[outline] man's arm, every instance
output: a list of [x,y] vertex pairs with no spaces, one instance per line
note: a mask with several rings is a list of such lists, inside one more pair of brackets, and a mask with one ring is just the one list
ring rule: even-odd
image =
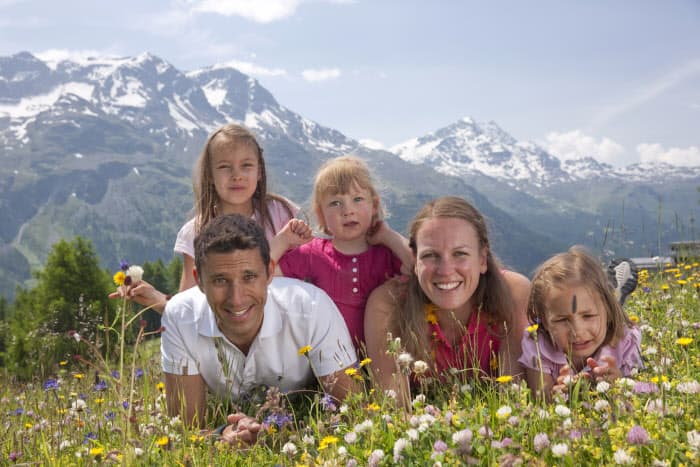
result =
[[204,424],[204,416],[206,401],[206,385],[201,375],[178,375],[170,373],[165,373],[165,379],[166,401],[169,416],[175,416],[180,415],[186,426],[196,426],[202,428]]

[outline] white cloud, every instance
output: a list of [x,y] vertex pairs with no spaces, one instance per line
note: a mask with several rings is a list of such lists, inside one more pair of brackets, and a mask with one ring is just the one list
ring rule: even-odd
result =
[[213,13],[228,16],[239,16],[260,23],[268,23],[283,19],[294,14],[302,0],[192,0],[188,0],[193,12]]
[[90,50],[79,50],[57,49],[49,49],[44,51],[33,53],[36,57],[43,61],[51,63],[55,63],[66,60],[81,63],[85,62],[90,58],[96,57],[103,58],[108,58],[111,54],[104,51]]
[[249,62],[233,60],[216,66],[214,68],[225,67],[231,67],[235,68],[243,73],[253,76],[283,76],[287,74],[286,70],[279,68],[268,68]]
[[332,68],[330,69],[309,69],[302,71],[302,77],[307,81],[312,82],[325,81],[323,80],[333,79],[337,78],[341,76],[341,71],[337,68]]
[[661,162],[679,166],[700,166],[700,147],[692,146],[685,148],[680,148],[672,147],[667,149],[657,143],[649,144],[648,142],[637,145],[636,149],[639,154],[641,162]]
[[599,140],[591,136],[585,134],[579,130],[575,130],[565,133],[551,132],[546,136],[546,140],[543,144],[547,151],[556,156],[562,160],[575,159],[583,157],[592,157],[598,161],[607,163],[617,166],[625,165],[636,161],[623,160],[626,151],[623,146],[608,138],[603,138]]

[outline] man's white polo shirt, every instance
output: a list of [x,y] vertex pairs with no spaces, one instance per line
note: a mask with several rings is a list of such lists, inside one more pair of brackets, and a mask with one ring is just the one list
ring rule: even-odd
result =
[[[162,367],[164,372],[181,375],[201,375],[211,391],[222,397],[235,397],[260,385],[279,387],[283,392],[308,386],[314,378],[309,359],[317,376],[329,375],[352,365],[357,359],[345,322],[333,301],[320,289],[310,284],[290,278],[275,277],[269,285],[262,326],[246,356],[220,332],[213,312],[207,302],[206,297],[197,286],[175,295],[168,303],[162,317],[163,331],[161,341]],[[299,354],[299,349],[309,344],[312,348],[307,357]]]

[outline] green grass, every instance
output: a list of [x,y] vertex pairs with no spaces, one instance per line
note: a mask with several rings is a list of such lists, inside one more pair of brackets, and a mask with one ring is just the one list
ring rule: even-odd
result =
[[[130,370],[113,379],[98,361],[70,360],[56,367],[54,389],[43,389],[47,380],[20,385],[5,379],[0,387],[0,464],[77,465],[116,463],[135,465],[462,465],[469,462],[481,465],[611,465],[628,462],[635,465],[697,465],[700,461],[700,361],[698,357],[700,318],[700,266],[695,263],[676,267],[653,277],[643,273],[640,284],[625,308],[642,329],[646,367],[631,379],[621,379],[607,389],[583,384],[573,389],[569,400],[546,404],[533,400],[523,382],[455,382],[434,387],[426,397],[415,393],[411,413],[395,409],[391,399],[367,386],[340,406],[325,407],[318,392],[306,391],[283,395],[274,391],[258,395],[264,407],[258,410],[254,399],[239,407],[267,422],[267,428],[254,448],[236,451],[212,437],[186,428],[166,415],[157,339],[139,345],[134,366],[144,372],[135,378],[131,422],[122,403],[127,397],[132,372],[130,354],[125,358]],[[231,408],[211,400],[208,426],[218,426]],[[105,388],[96,389],[96,381],[105,381]]]

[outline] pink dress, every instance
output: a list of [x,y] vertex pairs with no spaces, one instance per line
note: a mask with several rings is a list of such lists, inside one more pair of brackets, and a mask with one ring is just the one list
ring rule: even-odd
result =
[[[591,358],[600,361],[603,356],[610,356],[614,357],[623,376],[629,376],[633,368],[639,368],[643,367],[640,350],[641,334],[637,327],[627,328],[624,336],[615,346],[603,345]],[[561,368],[569,363],[565,352],[555,347],[551,340],[542,333],[537,335],[543,372],[551,376],[555,379],[559,376]],[[537,349],[534,338],[525,330],[522,341],[522,354],[518,361],[527,368],[539,371]]]
[[448,372],[452,367],[461,370],[478,369],[481,376],[491,376],[497,374],[497,356],[500,348],[501,342],[493,326],[489,323],[485,313],[474,310],[471,314],[464,334],[456,349],[445,338],[442,330],[437,322],[428,321],[429,331],[434,344],[433,348],[436,368],[438,375]]
[[313,284],[324,290],[336,304],[344,318],[353,341],[359,350],[364,341],[364,316],[366,302],[371,292],[388,279],[400,273],[401,262],[390,249],[382,245],[372,245],[365,252],[355,255],[346,255],[336,250],[330,239],[314,238],[312,241],[285,253],[279,261],[279,266],[285,276],[304,280]]

